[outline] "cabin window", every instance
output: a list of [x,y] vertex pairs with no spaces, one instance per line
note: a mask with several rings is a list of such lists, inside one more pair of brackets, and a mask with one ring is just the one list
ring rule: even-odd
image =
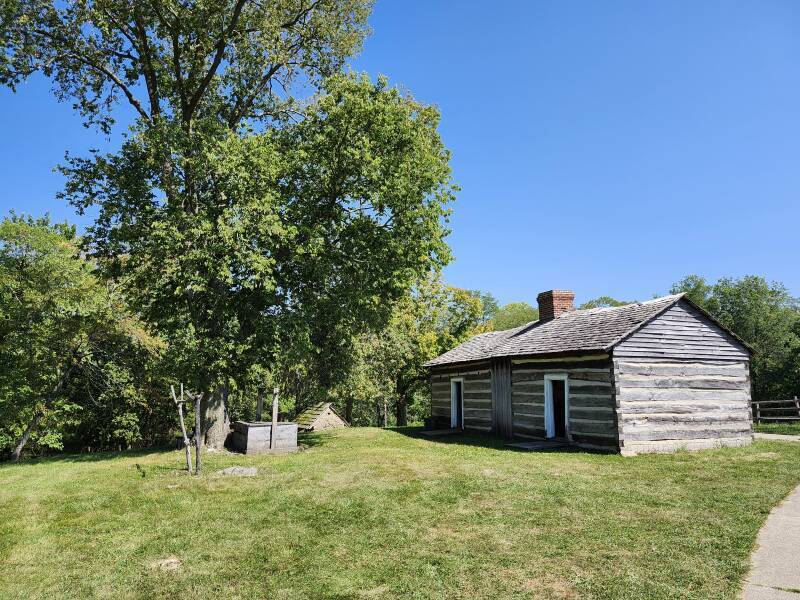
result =
[[463,428],[464,424],[463,409],[463,388],[464,382],[463,378],[451,379],[451,428]]
[[569,426],[569,386],[567,374],[546,374],[545,379],[545,426],[547,438],[564,439],[570,439]]

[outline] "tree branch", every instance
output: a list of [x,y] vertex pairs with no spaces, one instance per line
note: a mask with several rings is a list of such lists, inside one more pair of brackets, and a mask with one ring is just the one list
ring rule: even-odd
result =
[[237,24],[246,0],[237,0],[229,25],[223,32],[216,46],[215,56],[209,69],[197,89],[191,97],[188,104],[188,117],[191,117],[214,76],[223,58],[228,39],[234,30]]
[[[114,72],[105,65],[97,63],[83,56],[78,51],[68,51],[63,56],[66,58],[71,58],[88,67],[104,75],[120,88],[130,103],[137,111],[140,115],[149,121],[151,116],[144,109],[139,101],[131,91]],[[39,35],[48,39],[57,41],[67,46],[67,40],[62,39],[48,31],[39,29],[34,29],[33,33]],[[102,49],[93,46],[96,51],[103,53]]]
[[147,33],[141,19],[139,4],[134,2],[133,14],[135,34],[142,47],[140,54],[144,59],[141,63],[149,98],[150,104],[151,114],[154,118],[160,114],[160,96],[158,86],[158,80],[153,65]]

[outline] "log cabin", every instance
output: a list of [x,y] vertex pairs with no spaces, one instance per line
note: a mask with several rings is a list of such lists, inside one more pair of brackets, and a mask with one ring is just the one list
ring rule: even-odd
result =
[[538,295],[539,320],[514,329],[480,334],[425,364],[431,375],[431,426],[490,432],[506,438],[554,439],[583,448],[620,452],[624,455],[746,445],[752,442],[750,347],[681,293],[618,307],[574,310],[574,292],[554,289]]

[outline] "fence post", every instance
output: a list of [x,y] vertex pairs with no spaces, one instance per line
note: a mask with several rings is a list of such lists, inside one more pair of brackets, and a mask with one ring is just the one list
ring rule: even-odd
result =
[[795,394],[794,399],[795,407],[796,407],[798,415],[798,418],[800,418],[800,400],[798,400],[798,398]]
[[756,424],[760,424],[760,404],[757,400],[754,404],[755,404],[756,412]]

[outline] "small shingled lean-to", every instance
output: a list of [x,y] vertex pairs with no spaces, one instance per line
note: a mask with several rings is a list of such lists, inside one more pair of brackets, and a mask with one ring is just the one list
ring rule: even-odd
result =
[[299,430],[304,431],[318,431],[327,429],[347,427],[348,423],[335,409],[332,403],[328,402],[320,402],[308,408],[298,415],[296,420]]
[[540,319],[514,329],[478,335],[426,364],[431,376],[431,427],[486,431],[508,438],[553,439],[582,447],[618,451],[624,454],[747,445],[752,441],[750,347],[683,294],[674,295],[617,307],[582,310],[573,309],[573,291],[553,290],[538,295]]

